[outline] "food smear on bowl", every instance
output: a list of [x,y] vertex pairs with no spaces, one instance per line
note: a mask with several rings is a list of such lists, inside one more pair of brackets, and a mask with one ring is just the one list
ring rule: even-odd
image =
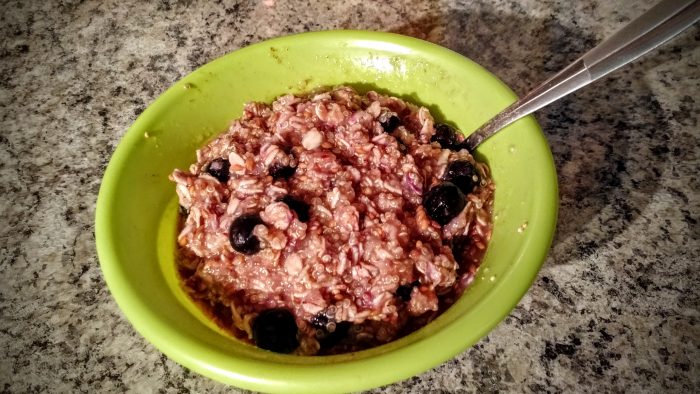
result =
[[245,105],[242,117],[232,122],[230,129],[197,151],[197,161],[186,171],[177,169],[169,176],[176,184],[181,210],[177,265],[186,291],[219,325],[240,339],[270,351],[303,355],[328,355],[362,350],[390,342],[424,326],[453,304],[473,279],[491,235],[494,187],[487,165],[476,161],[462,145],[463,136],[447,124],[436,124],[428,109],[371,91],[362,95],[347,86],[303,95],[283,95],[271,104],[253,102]]

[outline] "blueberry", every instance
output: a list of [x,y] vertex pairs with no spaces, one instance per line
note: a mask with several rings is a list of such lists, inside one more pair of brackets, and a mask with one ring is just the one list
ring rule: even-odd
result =
[[260,251],[260,240],[253,233],[255,226],[263,223],[259,215],[257,214],[244,214],[235,219],[232,223],[229,230],[229,239],[233,248],[240,253],[248,255],[252,255]]
[[309,210],[310,208],[308,204],[290,195],[286,195],[278,200],[279,201],[284,202],[287,206],[295,212],[300,222],[308,222],[309,218]]
[[311,318],[311,320],[309,321],[312,326],[318,329],[326,329],[326,327],[331,320],[325,313],[318,313],[318,314]]
[[439,123],[435,125],[435,134],[431,137],[430,142],[438,142],[443,149],[459,150],[459,144],[457,139],[457,135],[455,129],[448,125],[443,123]]
[[443,179],[456,185],[465,194],[470,194],[479,183],[479,176],[474,166],[468,160],[458,160],[450,163],[447,168],[443,177]]
[[274,163],[269,167],[268,171],[269,175],[273,177],[273,179],[288,179],[295,174],[296,168],[291,166],[286,166],[278,163]]
[[385,132],[390,133],[392,133],[401,123],[401,121],[399,117],[395,115],[391,115],[386,121],[380,123]]
[[298,328],[294,316],[289,310],[280,308],[266,310],[262,312],[254,319],[252,327],[253,331],[253,340],[258,347],[275,352],[282,353],[289,353],[295,350],[299,345],[297,334]]
[[208,173],[222,183],[226,183],[229,179],[229,175],[230,164],[228,160],[223,158],[218,158],[211,161],[207,167],[206,172]]
[[410,301],[413,288],[419,285],[419,281],[414,281],[413,283],[407,284],[402,285],[397,288],[395,295],[403,301],[406,302]]
[[408,285],[402,285],[397,288],[396,293],[395,293],[397,297],[406,302],[410,301],[412,291],[412,287]]
[[428,215],[440,225],[444,225],[448,223],[458,214],[462,211],[466,204],[466,200],[464,195],[457,186],[449,182],[444,182],[430,189],[423,199],[423,205]]

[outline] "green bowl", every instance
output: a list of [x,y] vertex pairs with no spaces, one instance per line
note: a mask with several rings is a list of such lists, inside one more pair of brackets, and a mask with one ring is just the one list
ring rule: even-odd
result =
[[195,160],[195,150],[215,135],[225,130],[230,120],[241,116],[243,103],[253,100],[267,102],[286,92],[302,93],[318,87],[345,84],[362,91],[373,89],[427,106],[439,120],[448,121],[463,130],[472,130],[517,99],[510,89],[482,67],[454,52],[427,42],[394,34],[356,31],[331,31],[295,35],[266,41],[234,52],[205,65],[173,85],[144,111],[121,140],[105,172],[97,203],[95,231],[98,255],[106,281],[117,303],[137,331],[169,357],[188,368],[216,380],[247,389],[272,392],[323,393],[366,389],[408,378],[448,360],[475,343],[507,315],[529,288],[546,256],[554,232],[558,202],[556,175],[550,150],[537,122],[530,116],[519,121],[478,147],[477,157],[489,163],[496,186],[494,233],[476,280],[456,304],[428,326],[404,338],[370,350],[336,356],[306,357],[276,354],[239,342],[222,332],[188,299],[177,281],[174,258],[177,205],[174,185],[167,176],[175,168],[185,168]]

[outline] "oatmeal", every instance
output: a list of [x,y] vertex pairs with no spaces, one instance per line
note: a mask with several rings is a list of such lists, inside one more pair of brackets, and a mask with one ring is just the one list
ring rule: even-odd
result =
[[363,96],[346,86],[302,96],[284,95],[271,104],[248,103],[241,118],[232,122],[228,131],[197,151],[197,161],[186,171],[176,170],[172,173],[183,214],[178,243],[180,250],[178,262],[184,285],[193,298],[210,311],[218,323],[239,338],[272,351],[308,355],[341,353],[369,348],[394,340],[428,323],[456,300],[473,278],[490,238],[494,187],[485,164],[477,162],[461,145],[463,137],[447,124],[436,124],[428,109],[371,91]]

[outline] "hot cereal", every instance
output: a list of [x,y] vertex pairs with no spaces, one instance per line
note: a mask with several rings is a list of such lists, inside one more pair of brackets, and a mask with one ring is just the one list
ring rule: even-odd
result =
[[447,124],[435,124],[428,109],[373,92],[361,95],[347,87],[302,96],[284,95],[271,104],[248,103],[241,118],[233,122],[228,131],[197,151],[197,162],[187,171],[175,170],[170,177],[175,182],[183,214],[178,243],[180,247],[179,268],[185,288],[221,325],[239,338],[271,351],[304,355],[338,354],[377,346],[407,334],[432,320],[456,300],[473,278],[490,238],[494,187],[485,164],[477,162],[462,145],[463,137]]

